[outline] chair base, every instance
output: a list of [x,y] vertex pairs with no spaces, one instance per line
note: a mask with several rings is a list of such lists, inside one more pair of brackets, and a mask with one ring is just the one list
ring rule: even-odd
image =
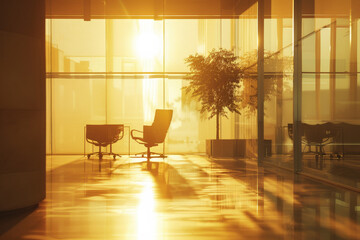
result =
[[[113,159],[115,160],[117,155],[118,156],[121,157],[121,155],[117,154],[112,152],[112,149],[110,145],[110,153],[106,152],[102,152],[101,150],[101,146],[99,146],[99,151],[97,152],[92,152],[94,153],[87,154],[87,158],[89,159],[91,155],[98,155],[99,157],[99,171],[101,171],[101,162],[104,155],[113,155]],[[110,162],[110,169],[111,167],[111,160]]]
[[116,156],[121,157],[121,155],[119,154],[114,153],[102,152],[92,152],[94,153],[87,154],[87,157],[89,160],[90,156],[94,155],[98,155],[100,160],[101,159],[103,159],[101,158],[105,155],[112,155],[114,160],[116,159]]
[[[150,159],[153,158],[167,158],[167,156],[163,154],[159,153],[152,152],[150,151],[150,147],[147,147],[147,151],[146,152],[136,153],[134,157],[133,155],[133,158],[142,158],[146,157],[147,161],[148,170],[151,170],[149,169],[150,167]],[[138,156],[139,155],[141,156]]]
[[148,158],[152,159],[150,158],[166,158],[167,156],[163,154],[154,152],[150,152],[150,156],[148,157],[147,154],[148,156],[147,152],[139,152],[141,153],[136,153],[134,157],[137,158],[144,158],[144,157]]
[[[343,155],[339,153],[331,153],[327,154],[324,149],[325,144],[306,144],[303,149],[303,153],[315,154],[315,158],[317,161],[320,157],[321,160],[324,156],[329,155],[331,161],[335,156],[338,160],[339,159],[343,158]],[[313,146],[315,147],[315,151],[312,151],[311,147]],[[308,151],[305,152],[305,148],[308,147]]]

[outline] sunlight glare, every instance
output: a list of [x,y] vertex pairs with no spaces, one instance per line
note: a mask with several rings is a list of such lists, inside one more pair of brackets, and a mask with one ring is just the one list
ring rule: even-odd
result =
[[142,58],[147,59],[151,59],[155,57],[160,53],[161,45],[160,39],[159,38],[156,34],[154,30],[154,21],[152,20],[139,20],[139,24],[140,32],[138,36],[135,41],[136,50],[138,55]]
[[[153,72],[156,62],[157,58],[161,57],[161,43],[160,38],[156,33],[155,28],[155,24],[154,20],[138,20],[139,26],[139,34],[135,41],[135,45],[137,53],[141,59],[142,71],[147,72]],[[158,106],[158,102],[157,98],[158,94],[158,85],[157,81],[150,79],[148,74],[145,74],[143,81],[143,90],[144,122],[149,123],[151,122],[155,107]]]
[[139,195],[140,200],[137,212],[137,239],[140,240],[156,240],[156,223],[155,202],[154,196],[153,187],[151,182],[146,182],[144,185],[144,191]]

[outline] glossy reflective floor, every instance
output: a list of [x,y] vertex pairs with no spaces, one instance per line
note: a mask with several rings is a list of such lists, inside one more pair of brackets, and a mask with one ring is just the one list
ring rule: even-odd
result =
[[[347,155],[343,157],[339,158],[333,157],[332,159],[327,153],[325,156],[317,158],[314,154],[304,153],[302,160],[302,169],[304,174],[309,174],[314,177],[327,181],[334,183],[337,183],[350,188],[351,189],[356,189],[359,193],[360,189],[360,155]],[[272,165],[281,167],[292,171],[294,163],[293,160],[294,159],[292,155],[273,155],[272,157],[266,158],[265,163],[271,163]]]
[[47,160],[47,197],[37,208],[19,212],[0,215],[0,239],[145,239],[271,239],[360,239],[360,195],[355,193],[301,177],[294,177],[290,172],[277,169],[261,169],[251,160],[219,160],[213,161],[201,156],[183,155],[185,156],[171,156],[163,161],[153,163],[150,170],[140,161],[124,157],[112,163],[111,169],[109,160],[105,160],[102,165],[102,171],[98,172],[98,161],[88,160],[78,156],[49,156]]

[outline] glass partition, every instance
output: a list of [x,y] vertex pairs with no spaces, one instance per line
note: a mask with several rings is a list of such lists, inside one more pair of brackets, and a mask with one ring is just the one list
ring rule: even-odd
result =
[[233,123],[233,138],[247,141],[244,156],[246,157],[257,158],[257,113],[253,106],[251,98],[257,91],[257,82],[256,78],[257,74],[257,54],[256,56],[257,48],[257,3],[254,4],[245,11],[236,19],[231,22],[232,29],[231,34],[233,36],[231,40],[232,49],[234,49],[235,53],[240,59],[240,64],[243,69],[246,69],[246,74],[252,77],[243,80],[241,84],[241,93],[238,94],[242,98],[242,102],[240,110],[240,114],[233,113],[231,116]]
[[264,124],[265,156],[264,161],[269,162],[292,170],[294,164],[293,149],[293,139],[291,126],[293,122],[293,43],[292,9],[291,2],[287,9],[280,3],[275,1],[271,3],[271,11],[272,15],[265,19],[265,44],[264,69],[265,73],[264,82]]
[[352,0],[334,1],[332,5],[324,8],[319,6],[323,1],[316,0],[313,17],[303,19],[303,34],[310,36],[302,41],[303,47],[302,115],[302,135],[303,153],[302,157],[303,165],[303,172],[322,178],[353,187],[360,187],[360,179],[357,175],[359,165],[360,144],[359,131],[360,133],[359,108],[358,60],[359,55],[358,46],[359,33],[358,28],[358,18],[355,7],[352,9]]

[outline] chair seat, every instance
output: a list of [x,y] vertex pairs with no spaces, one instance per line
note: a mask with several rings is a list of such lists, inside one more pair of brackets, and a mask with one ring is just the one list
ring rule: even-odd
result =
[[[88,159],[89,159],[91,155],[98,155],[99,157],[99,170],[101,170],[101,162],[103,155],[113,155],[114,161],[116,157],[121,155],[112,152],[112,144],[123,138],[124,134],[124,125],[122,124],[106,124],[104,125],[86,125],[86,141],[98,147],[99,147],[99,151],[88,154],[87,155]],[[109,153],[105,152],[102,151],[101,147],[105,147],[107,146],[110,145],[110,151]]]
[[150,144],[148,143],[143,145],[146,147],[151,147],[158,146],[158,144]]

